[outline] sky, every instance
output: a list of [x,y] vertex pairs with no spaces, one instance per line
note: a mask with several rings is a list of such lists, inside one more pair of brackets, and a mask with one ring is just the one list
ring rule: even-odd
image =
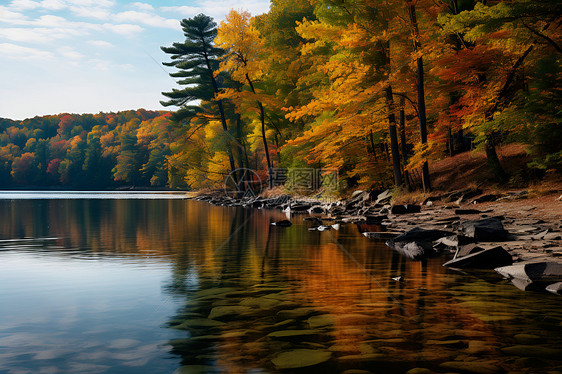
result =
[[269,11],[269,0],[153,0],[147,1],[109,0],[0,0],[0,117],[18,120],[36,116],[63,113],[95,113],[143,108],[155,110],[172,109],[161,106],[158,101],[166,99],[160,93],[179,87],[168,74],[174,70],[161,64],[170,58],[159,48],[185,39],[178,21],[203,13],[211,16],[219,23],[230,9],[244,9],[256,15]]

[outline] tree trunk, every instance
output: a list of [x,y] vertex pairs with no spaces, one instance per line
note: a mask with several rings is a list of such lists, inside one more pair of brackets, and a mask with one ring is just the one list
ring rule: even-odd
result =
[[[270,158],[269,149],[267,141],[265,134],[265,113],[264,108],[260,100],[256,100],[260,111],[260,115],[262,138],[267,165],[268,171],[268,184],[269,188],[273,188],[273,173],[272,166]],[[247,73],[246,78],[252,91],[255,95],[255,90],[252,82]]]
[[494,134],[486,135],[485,150],[488,164],[497,178],[500,183],[504,183],[508,181],[508,176],[501,164],[498,157],[495,147],[495,143],[493,135]]
[[[424,84],[424,76],[423,57],[419,56],[417,59],[417,82],[418,104],[418,114],[420,129],[421,144],[427,144],[427,126],[425,101]],[[414,44],[414,48],[417,52],[421,48],[421,44],[419,40],[420,36],[417,22],[415,6],[414,3],[407,1],[410,19],[412,25]],[[431,189],[428,165],[427,160],[422,167],[422,180],[424,191],[430,191]]]
[[396,125],[396,121],[394,111],[394,106],[393,99],[392,88],[389,84],[385,89],[388,115],[389,131],[390,137],[392,158],[395,186],[402,186],[402,176],[400,166],[400,158]]
[[409,182],[409,177],[408,172],[406,169],[408,160],[407,153],[406,144],[405,121],[405,110],[404,112],[405,99],[401,97],[400,104],[400,110],[399,114],[401,146],[402,158],[404,174],[404,182],[407,189],[408,190],[412,189]]

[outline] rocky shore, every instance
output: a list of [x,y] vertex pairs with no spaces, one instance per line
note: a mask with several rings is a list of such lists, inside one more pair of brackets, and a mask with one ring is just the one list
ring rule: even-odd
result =
[[546,290],[558,294],[562,293],[562,222],[561,218],[562,198],[554,195],[536,198],[530,197],[528,191],[498,193],[490,194],[474,188],[433,195],[416,204],[394,204],[391,191],[356,191],[347,199],[328,202],[315,199],[282,195],[271,197],[255,197],[238,199],[218,194],[204,194],[193,198],[217,205],[264,209],[281,209],[287,213],[288,220],[275,223],[280,226],[291,226],[291,215],[306,214],[305,220],[312,222],[309,230],[325,231],[338,228],[344,224],[357,224],[359,229],[366,238],[374,240],[386,240],[386,245],[413,260],[420,260],[432,256],[455,254],[444,266],[470,271],[470,269],[493,269],[523,290]]

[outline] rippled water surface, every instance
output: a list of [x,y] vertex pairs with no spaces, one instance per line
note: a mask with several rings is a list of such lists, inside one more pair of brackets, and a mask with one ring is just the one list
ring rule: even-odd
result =
[[[0,193],[0,373],[200,373],[272,373],[276,372],[327,373],[405,373],[417,367],[415,373],[551,373],[562,372],[562,300],[555,295],[521,292],[492,272],[461,274],[443,268],[444,257],[422,262],[407,261],[380,243],[363,238],[359,231],[377,229],[344,224],[339,231],[307,231],[311,224],[298,216],[292,218],[294,225],[287,228],[271,226],[269,222],[286,218],[281,212],[218,207],[184,199],[185,195],[144,194],[133,197],[81,193],[79,198],[45,194],[13,193]],[[391,279],[402,275],[402,282]]]

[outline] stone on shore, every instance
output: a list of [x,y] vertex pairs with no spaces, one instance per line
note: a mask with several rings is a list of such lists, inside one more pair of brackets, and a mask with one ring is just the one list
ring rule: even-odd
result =
[[501,245],[490,249],[482,249],[478,247],[474,247],[475,251],[465,256],[457,257],[443,264],[444,267],[462,268],[493,269],[502,266],[512,265],[513,261],[512,257]]
[[504,229],[501,221],[497,218],[484,218],[486,219],[468,221],[461,223],[460,229],[460,233],[467,236],[475,239],[479,241],[502,241],[506,239],[508,232]]

